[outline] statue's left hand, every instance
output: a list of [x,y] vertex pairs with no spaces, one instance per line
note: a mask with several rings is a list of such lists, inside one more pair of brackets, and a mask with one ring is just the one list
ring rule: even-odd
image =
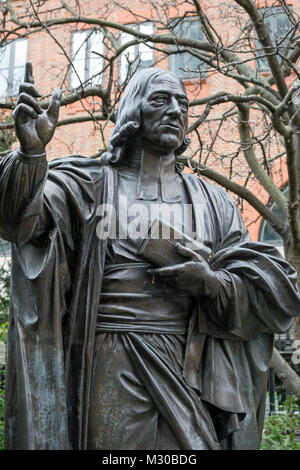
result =
[[154,269],[149,270],[150,273],[156,276],[160,276],[166,283],[174,288],[179,290],[189,296],[204,296],[212,299],[216,297],[222,285],[222,284],[217,272],[213,271],[207,262],[202,256],[178,243],[177,242],[176,247],[179,253],[190,258],[190,260],[181,264]]

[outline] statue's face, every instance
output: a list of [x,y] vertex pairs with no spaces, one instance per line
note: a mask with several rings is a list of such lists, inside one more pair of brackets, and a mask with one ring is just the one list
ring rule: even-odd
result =
[[145,144],[153,145],[162,151],[167,152],[173,151],[179,147],[182,143],[184,138],[187,126],[188,100],[185,90],[182,85],[173,74],[166,72],[153,79],[150,83],[141,104],[141,121],[140,136]]

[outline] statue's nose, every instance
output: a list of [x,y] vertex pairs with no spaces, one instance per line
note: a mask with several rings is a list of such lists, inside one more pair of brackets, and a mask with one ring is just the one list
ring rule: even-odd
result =
[[181,115],[181,110],[178,103],[177,99],[175,97],[171,97],[170,104],[166,114],[178,117]]

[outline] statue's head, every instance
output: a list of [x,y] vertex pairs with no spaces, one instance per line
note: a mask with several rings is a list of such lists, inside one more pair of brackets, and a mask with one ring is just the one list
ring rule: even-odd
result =
[[125,90],[118,109],[116,125],[109,143],[109,151],[104,157],[105,161],[112,164],[118,164],[126,155],[126,150],[130,143],[134,143],[138,139],[143,145],[148,145],[161,153],[168,153],[172,151],[177,155],[183,153],[191,141],[185,135],[187,124],[188,101],[185,89],[181,80],[174,74],[159,68],[147,68],[138,72],[132,77]]

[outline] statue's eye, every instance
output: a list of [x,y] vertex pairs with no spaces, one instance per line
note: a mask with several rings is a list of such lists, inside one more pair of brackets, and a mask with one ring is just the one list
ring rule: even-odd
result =
[[166,104],[168,101],[168,96],[166,95],[160,94],[158,95],[154,95],[156,96],[152,97],[151,101],[153,104],[162,105]]

